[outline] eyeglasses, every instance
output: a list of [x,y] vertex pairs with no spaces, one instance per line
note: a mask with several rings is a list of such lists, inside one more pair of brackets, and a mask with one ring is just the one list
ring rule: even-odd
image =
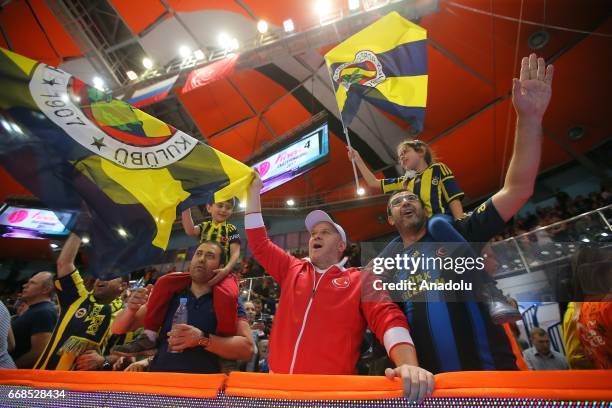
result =
[[393,208],[394,207],[400,206],[404,201],[409,202],[415,202],[419,200],[418,196],[413,194],[405,194],[396,197],[392,199],[389,203],[389,207]]

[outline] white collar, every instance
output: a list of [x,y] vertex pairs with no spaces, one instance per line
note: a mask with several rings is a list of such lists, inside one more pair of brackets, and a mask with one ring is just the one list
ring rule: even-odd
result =
[[329,267],[325,269],[321,269],[317,267],[314,265],[309,257],[303,258],[303,259],[309,262],[313,267],[317,273],[324,273],[334,266],[335,266],[341,271],[345,271],[346,269],[344,266],[348,260],[348,257],[344,257],[342,260],[337,263],[332,265]]

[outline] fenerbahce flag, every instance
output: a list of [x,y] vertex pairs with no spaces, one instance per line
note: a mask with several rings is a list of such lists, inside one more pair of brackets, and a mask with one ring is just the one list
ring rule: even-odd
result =
[[335,93],[344,126],[348,127],[358,110],[362,99],[387,112],[405,119],[416,132],[422,130],[427,96],[427,67],[426,30],[402,17],[396,12],[392,12],[345,40],[326,54],[325,59],[331,75]]
[[127,273],[155,262],[166,248],[177,213],[198,204],[243,196],[252,178],[252,169],[143,112],[88,85],[61,70],[29,59],[4,49],[0,48],[0,164],[19,182],[53,210],[82,211],[74,232],[90,236],[89,252],[90,271],[100,277],[109,277]]

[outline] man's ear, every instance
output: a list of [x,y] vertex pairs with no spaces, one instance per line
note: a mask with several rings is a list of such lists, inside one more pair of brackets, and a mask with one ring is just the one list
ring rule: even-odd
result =
[[346,242],[345,242],[341,240],[339,242],[339,251],[343,252],[344,253],[345,249],[346,251],[347,246]]
[[387,221],[389,225],[394,226],[395,224],[395,222],[393,218],[391,217],[393,216],[388,215],[387,217]]

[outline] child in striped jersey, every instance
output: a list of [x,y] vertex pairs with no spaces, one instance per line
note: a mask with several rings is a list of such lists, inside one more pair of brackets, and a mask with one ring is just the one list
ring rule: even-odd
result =
[[[215,270],[216,275],[207,283],[214,288],[215,296],[214,300],[216,314],[222,313],[227,316],[217,320],[217,329],[216,334],[223,336],[230,336],[235,334],[236,312],[238,293],[238,284],[234,276],[228,276],[238,261],[240,254],[240,236],[235,225],[227,222],[233,213],[235,203],[233,199],[226,201],[207,204],[206,208],[212,219],[194,226],[190,208],[184,211],[181,216],[184,229],[187,235],[197,237],[200,243],[207,241],[217,241],[225,252],[221,259],[227,260],[224,267]],[[157,282],[147,302],[147,309],[144,321],[144,332],[132,342],[113,348],[113,354],[124,356],[154,355],[156,351],[156,345],[158,334],[173,296],[189,287],[191,283],[190,273],[177,272],[163,276]],[[216,310],[223,307],[224,311]]]
[[[429,218],[427,228],[431,235],[439,242],[464,242],[463,238],[451,225],[452,219],[459,219],[465,216],[461,202],[464,194],[450,169],[444,163],[435,161],[433,152],[427,144],[418,140],[405,140],[398,145],[397,150],[399,162],[406,174],[397,178],[377,179],[373,172],[368,168],[356,150],[348,147],[349,159],[354,160],[369,187],[378,188],[384,193],[389,193],[399,190],[408,189],[418,196],[423,204]],[[496,283],[486,272],[483,271],[473,278],[482,298],[487,304],[492,320],[499,324],[519,320],[521,316],[518,310],[509,303],[501,291],[497,288]]]
[[377,188],[384,193],[388,193],[406,188],[412,191],[422,199],[429,217],[438,214],[449,214],[455,219],[459,219],[464,215],[461,200],[464,195],[451,170],[444,163],[435,161],[433,153],[427,144],[418,140],[406,140],[399,144],[397,148],[399,163],[405,171],[404,175],[396,178],[378,179],[363,161],[358,152],[350,148],[348,153],[350,159],[354,159],[368,186],[372,188]]

